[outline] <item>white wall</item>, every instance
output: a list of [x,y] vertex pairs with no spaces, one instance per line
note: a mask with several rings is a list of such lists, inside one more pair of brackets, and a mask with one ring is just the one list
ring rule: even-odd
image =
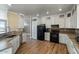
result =
[[8,5],[4,4],[0,4],[0,19],[7,20],[7,15],[8,9]]

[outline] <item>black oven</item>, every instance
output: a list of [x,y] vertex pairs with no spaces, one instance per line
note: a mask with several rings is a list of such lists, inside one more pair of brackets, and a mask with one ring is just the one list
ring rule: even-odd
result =
[[50,42],[60,43],[59,42],[59,25],[51,25],[51,29],[50,36]]

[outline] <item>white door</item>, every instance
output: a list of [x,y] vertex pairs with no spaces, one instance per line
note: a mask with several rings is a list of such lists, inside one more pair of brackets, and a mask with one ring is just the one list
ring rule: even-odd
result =
[[37,39],[37,27],[38,21],[36,20],[37,21],[32,21],[32,39]]

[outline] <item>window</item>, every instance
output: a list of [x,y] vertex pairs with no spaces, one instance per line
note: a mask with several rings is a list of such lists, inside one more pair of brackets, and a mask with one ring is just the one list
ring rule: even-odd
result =
[[5,22],[1,21],[0,22],[0,28],[5,28]]
[[6,24],[6,21],[4,20],[0,20],[0,33],[2,33],[6,31],[6,26],[5,28]]

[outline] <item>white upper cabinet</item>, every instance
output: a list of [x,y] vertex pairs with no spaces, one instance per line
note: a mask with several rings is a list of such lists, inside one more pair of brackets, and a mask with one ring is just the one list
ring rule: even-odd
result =
[[73,26],[72,22],[72,18],[71,20],[72,15],[72,11],[68,11],[67,13],[66,11],[65,20],[65,28],[72,28],[72,24]]
[[71,17],[71,27],[73,28],[77,28],[77,11],[75,11],[73,15]]
[[65,24],[64,21],[65,23],[65,15],[63,14],[59,14],[59,16],[58,14],[56,19],[57,21],[56,20],[57,24],[59,24],[60,29],[61,28],[64,28]]
[[53,16],[45,16],[41,18],[41,23],[46,25],[46,28],[51,28],[51,25],[54,24],[54,20]]
[[9,6],[6,4],[0,4],[0,19],[7,20],[7,16],[8,8]]
[[54,18],[54,24],[58,24],[59,19],[58,21],[58,15],[55,15]]
[[18,15],[19,17],[18,24],[18,28],[24,28],[24,16]]
[[[66,12],[66,18],[65,18],[65,28],[76,28],[77,27],[77,11],[76,10],[74,10],[74,8],[71,11],[68,12]],[[73,10],[74,10],[74,11]]]
[[55,15],[51,16],[51,24],[54,25],[55,19]]

